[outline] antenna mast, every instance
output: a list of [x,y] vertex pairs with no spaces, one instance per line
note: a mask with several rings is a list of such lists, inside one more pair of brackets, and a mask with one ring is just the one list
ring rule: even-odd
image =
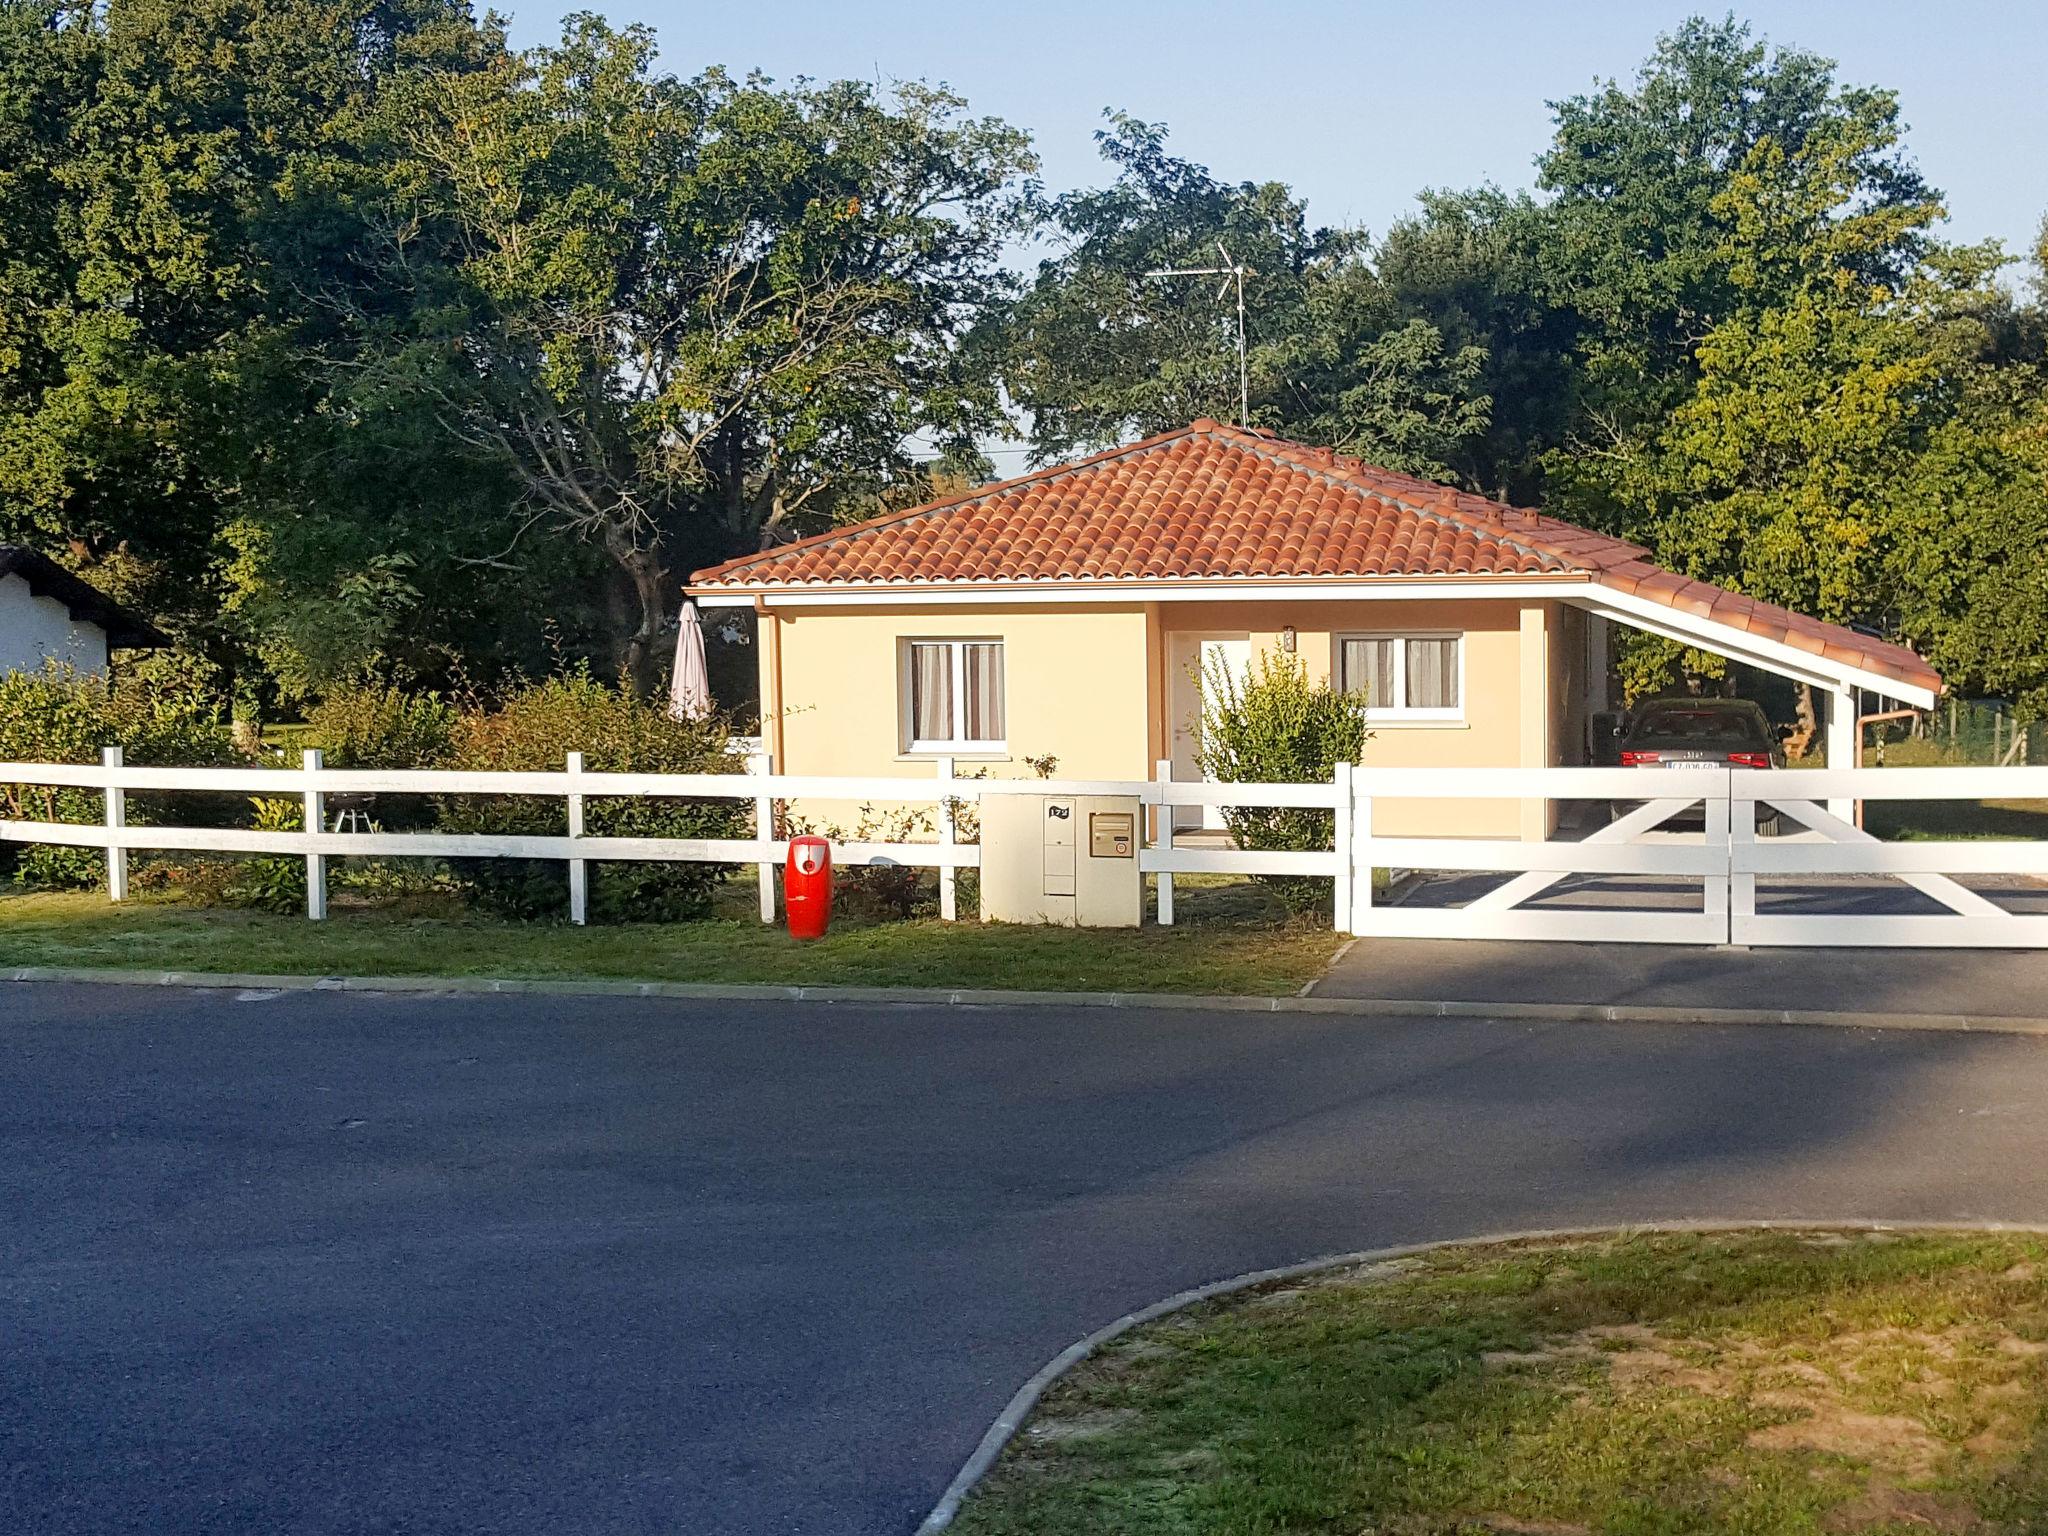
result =
[[1240,402],[1238,425],[1249,427],[1246,307],[1244,284],[1249,271],[1234,260],[1219,239],[1215,244],[1224,265],[1218,267],[1157,269],[1143,274],[1148,280],[1190,276],[1218,276],[1224,278],[1215,295],[1218,301],[1235,286],[1238,367]]

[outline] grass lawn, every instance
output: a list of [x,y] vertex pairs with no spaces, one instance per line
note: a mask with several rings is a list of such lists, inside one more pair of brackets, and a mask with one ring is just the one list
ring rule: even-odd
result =
[[1055,1386],[963,1512],[959,1536],[1443,1533],[1652,1533],[2043,1532],[2048,1522],[2048,1243],[2022,1237],[1755,1234],[1662,1236],[1460,1249],[1269,1288],[1180,1313],[1120,1338]]
[[0,894],[0,965],[143,968],[276,974],[501,976],[739,983],[793,983],[1272,995],[1292,993],[1319,974],[1342,940],[1326,924],[1284,921],[1261,889],[1243,881],[1196,886],[1180,877],[1176,927],[1113,931],[954,923],[836,921],[825,940],[803,945],[752,918],[752,884],[734,881],[711,918],[686,924],[591,926],[505,923],[463,914],[452,902],[370,906],[336,895],[328,921],[186,904],[170,896],[142,896],[116,907],[98,893]]

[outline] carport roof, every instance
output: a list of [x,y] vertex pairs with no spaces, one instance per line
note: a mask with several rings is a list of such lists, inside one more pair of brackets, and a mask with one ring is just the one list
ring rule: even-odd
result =
[[1913,651],[1898,645],[1667,571],[1639,546],[1550,517],[1363,463],[1355,458],[1202,418],[1181,430],[698,571],[690,584],[698,594],[1011,588],[1028,601],[1050,588],[1123,588],[1186,582],[1244,584],[1247,590],[1275,582],[1564,581],[1601,588],[1631,612],[1664,612],[1679,630],[1709,629],[1746,647],[1800,653],[1825,673],[1843,669],[1929,695],[1941,689],[1940,675]]

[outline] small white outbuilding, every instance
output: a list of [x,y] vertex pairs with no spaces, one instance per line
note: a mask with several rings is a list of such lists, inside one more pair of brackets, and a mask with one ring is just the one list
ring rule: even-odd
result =
[[106,673],[112,650],[160,648],[170,642],[150,624],[42,554],[19,546],[0,545],[0,673],[39,670],[52,658],[81,672]]

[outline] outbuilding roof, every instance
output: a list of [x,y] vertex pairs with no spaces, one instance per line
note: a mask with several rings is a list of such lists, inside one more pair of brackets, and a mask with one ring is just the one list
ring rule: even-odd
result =
[[1553,578],[1585,582],[1920,689],[1939,691],[1941,677],[1914,651],[1664,570],[1639,546],[1544,515],[1362,463],[1354,458],[1203,418],[1181,430],[700,570],[690,584],[698,592],[1115,584],[1202,581]]
[[150,623],[44,555],[21,546],[0,544],[0,576],[20,576],[34,595],[63,603],[72,619],[93,624],[105,632],[109,646],[124,649],[147,649],[167,647],[171,642]]

